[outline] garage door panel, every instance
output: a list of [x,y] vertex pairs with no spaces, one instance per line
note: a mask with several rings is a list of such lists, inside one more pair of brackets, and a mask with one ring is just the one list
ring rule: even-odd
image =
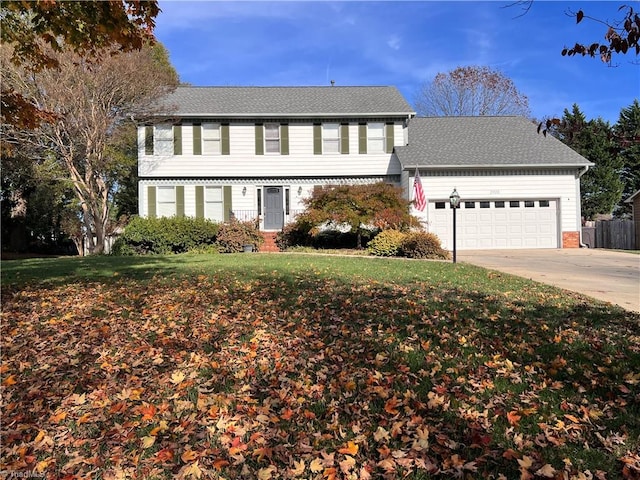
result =
[[493,234],[493,230],[492,225],[490,222],[485,222],[487,223],[483,223],[478,226],[478,230],[479,234],[491,236]]
[[[506,199],[499,202],[492,200],[465,201],[456,212],[458,233],[457,238],[457,249],[526,248],[558,248],[558,221],[557,200],[514,200]],[[453,212],[448,206],[444,209],[435,209],[435,202],[430,202],[429,207],[429,229],[441,238],[444,248],[452,250]]]

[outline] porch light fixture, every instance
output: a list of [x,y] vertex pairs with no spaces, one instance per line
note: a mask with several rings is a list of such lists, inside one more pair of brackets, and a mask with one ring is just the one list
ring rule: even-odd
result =
[[302,190],[302,186],[299,186],[298,190],[297,191],[298,196],[301,196],[303,188]]
[[245,185],[242,190],[242,195],[245,196],[247,191],[247,187]]
[[456,263],[456,211],[460,203],[460,197],[455,186],[453,191],[449,198],[450,204],[453,211],[453,263]]

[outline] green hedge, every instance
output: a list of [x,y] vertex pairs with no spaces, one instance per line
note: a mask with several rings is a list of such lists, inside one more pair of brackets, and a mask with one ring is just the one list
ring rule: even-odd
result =
[[209,220],[186,217],[174,217],[148,218],[134,217],[126,227],[124,233],[115,241],[111,254],[119,255],[162,254],[181,253],[198,249],[202,249],[215,244],[220,225]]

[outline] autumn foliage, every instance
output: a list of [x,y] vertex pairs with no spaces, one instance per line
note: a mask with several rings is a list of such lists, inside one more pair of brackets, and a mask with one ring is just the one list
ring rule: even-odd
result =
[[[350,479],[388,478],[601,479],[639,478],[640,316],[569,293],[468,266],[447,264],[362,258],[352,259],[296,256],[295,255],[133,258],[114,270],[106,257],[3,266],[2,300],[2,471],[35,473],[49,479],[103,478]],[[56,270],[47,283],[23,282],[19,278],[50,269]]]
[[620,54],[635,53],[636,57],[640,54],[640,16],[634,10],[632,6],[623,4],[619,7],[619,11],[623,12],[623,17],[619,22],[610,24],[606,21],[595,19],[586,15],[583,10],[578,10],[575,14],[576,22],[579,23],[585,18],[589,18],[605,24],[607,28],[604,38],[605,42],[595,42],[589,45],[577,43],[572,47],[565,47],[561,52],[563,56],[572,56],[577,55],[595,57],[599,57],[604,63],[611,64],[612,60],[614,54]]
[[487,116],[508,115],[529,116],[529,102],[527,96],[520,92],[513,81],[501,72],[485,66],[462,66],[445,73],[441,72],[436,75],[433,80],[422,85],[415,96],[415,107],[418,114],[422,116],[432,117],[443,116]]
[[303,238],[307,233],[313,236],[322,235],[323,231],[331,230],[353,233],[356,237],[356,242],[352,247],[362,248],[362,236],[371,236],[381,230],[392,229],[405,230],[413,226],[419,226],[419,220],[410,214],[410,202],[403,197],[401,188],[381,182],[375,184],[353,185],[332,185],[316,187],[308,198],[304,199],[306,210],[297,218],[295,224],[289,228],[301,233],[299,235],[289,231],[291,239]]

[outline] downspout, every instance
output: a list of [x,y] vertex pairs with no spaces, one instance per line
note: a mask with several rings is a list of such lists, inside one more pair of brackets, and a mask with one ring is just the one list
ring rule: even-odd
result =
[[[589,165],[585,165],[579,172],[577,178],[578,192],[577,201],[578,209],[581,213],[580,202],[581,198],[580,191],[580,178],[589,170]],[[582,240],[582,223],[579,230],[579,248],[589,248],[588,245],[584,244]],[[580,224],[581,222],[581,215],[580,216]]]

